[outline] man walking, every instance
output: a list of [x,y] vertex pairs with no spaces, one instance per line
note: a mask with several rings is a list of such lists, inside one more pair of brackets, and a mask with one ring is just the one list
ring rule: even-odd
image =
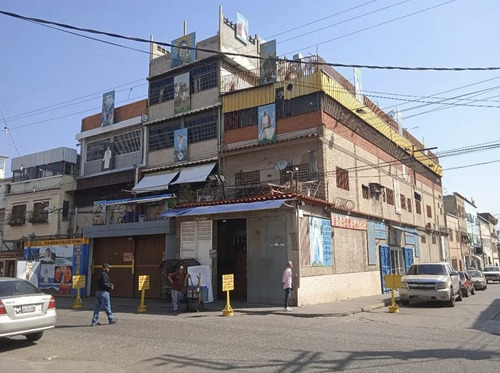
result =
[[114,324],[118,321],[113,315],[111,309],[110,296],[109,292],[114,289],[114,285],[110,281],[108,273],[110,269],[110,265],[107,263],[103,263],[103,269],[99,278],[98,279],[98,289],[95,296],[95,306],[92,321],[92,326],[101,325],[98,323],[99,311],[103,308],[108,318],[109,324]]
[[179,304],[185,289],[187,278],[191,276],[185,272],[183,266],[180,266],[177,271],[168,275],[168,279],[172,285],[171,293],[173,310],[174,313],[179,313]]
[[282,285],[284,292],[284,302],[285,300],[284,307],[284,311],[289,312],[293,311],[292,310],[289,306],[289,300],[291,292],[293,288],[292,283],[292,271],[293,265],[291,261],[287,261],[287,266],[283,273],[282,280]]

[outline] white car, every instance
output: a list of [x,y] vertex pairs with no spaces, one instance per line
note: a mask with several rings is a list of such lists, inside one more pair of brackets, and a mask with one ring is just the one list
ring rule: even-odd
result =
[[437,301],[444,302],[452,308],[455,304],[455,300],[462,301],[462,294],[459,273],[452,268],[450,264],[446,263],[417,263],[410,266],[406,274],[402,277],[401,288],[399,292],[401,304],[407,304],[411,301]]
[[51,295],[44,293],[27,281],[16,278],[12,278],[0,277],[0,338],[20,335],[24,335],[29,341],[38,341],[43,335],[44,331],[55,327],[57,315],[55,297]]
[[492,281],[496,281],[500,283],[500,267],[485,267],[483,271],[482,272],[486,279],[487,284],[488,283]]

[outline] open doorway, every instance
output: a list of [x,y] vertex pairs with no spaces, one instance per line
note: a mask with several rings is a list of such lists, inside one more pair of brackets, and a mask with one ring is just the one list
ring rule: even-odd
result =
[[[219,279],[224,274],[234,274],[234,289],[231,293],[231,298],[243,301],[247,301],[247,240],[246,219],[226,219],[217,221],[217,272]],[[222,290],[218,285],[217,299],[225,299],[226,295]]]

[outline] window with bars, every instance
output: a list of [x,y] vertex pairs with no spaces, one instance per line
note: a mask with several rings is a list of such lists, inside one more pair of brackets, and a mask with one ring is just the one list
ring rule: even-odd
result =
[[15,225],[24,225],[26,221],[27,204],[22,204],[24,205],[17,205],[12,207],[12,210],[10,218],[8,223],[12,226]]
[[412,202],[410,198],[407,198],[407,208],[408,212],[410,212],[411,214],[412,210]]
[[364,199],[368,199],[369,197],[369,187],[364,185],[362,185],[362,196]]
[[419,200],[415,200],[415,209],[417,214],[422,214],[421,207],[421,201]]
[[114,152],[115,155],[119,155],[131,153],[140,151],[141,137],[141,131],[137,130],[132,132],[116,136],[113,140]]
[[191,93],[195,93],[203,91],[208,89],[217,87],[218,83],[218,75],[217,62],[213,62],[211,63],[207,63],[190,70],[190,81]]
[[394,191],[392,189],[386,188],[386,192],[387,202],[389,205],[394,205]]
[[349,172],[346,170],[339,167],[336,167],[336,184],[338,188],[346,190],[349,190]]
[[252,125],[258,125],[258,111],[256,107],[253,108],[250,108],[232,112],[226,113],[224,115],[224,126],[225,130],[229,130]]
[[158,126],[150,129],[149,134],[149,150],[153,151],[170,148],[174,147],[174,131],[181,128],[181,122],[168,123],[170,124]]
[[240,172],[235,174],[235,184],[238,185],[243,185],[259,183],[260,181],[260,172],[261,171],[257,170],[256,171]]
[[103,159],[105,150],[110,144],[110,139],[104,139],[106,140],[95,141],[97,142],[88,143],[87,148],[87,155],[86,160],[87,162],[97,160]]
[[432,210],[430,205],[426,205],[426,210],[427,216],[428,218],[432,218]]
[[47,223],[48,221],[48,216],[49,212],[44,209],[49,208],[49,204],[48,200],[43,202],[35,202],[33,205],[33,210],[30,215],[29,221],[32,223]]
[[158,104],[165,101],[174,100],[174,77],[167,77],[169,78],[164,78],[154,81],[150,82],[149,87],[149,101],[150,105]]
[[284,169],[280,171],[280,183],[283,184],[293,180],[302,181],[309,181],[312,179],[310,173],[310,169],[309,164],[300,164],[298,165],[289,165]]
[[208,140],[217,138],[217,115],[210,115],[201,117],[185,121],[185,127],[188,128],[188,132],[189,144]]

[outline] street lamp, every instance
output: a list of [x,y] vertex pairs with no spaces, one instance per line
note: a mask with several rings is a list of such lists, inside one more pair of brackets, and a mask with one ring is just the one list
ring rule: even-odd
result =
[[58,208],[52,207],[52,208],[47,206],[43,208],[43,211],[47,213],[52,213],[57,212],[57,224],[56,237],[59,237],[60,235],[60,211],[64,208]]

